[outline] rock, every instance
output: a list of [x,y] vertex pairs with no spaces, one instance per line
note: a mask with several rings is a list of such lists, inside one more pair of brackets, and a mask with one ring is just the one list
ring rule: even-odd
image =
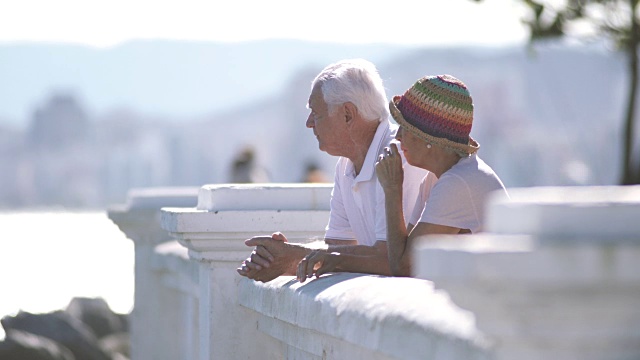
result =
[[128,315],[118,314],[112,311],[105,300],[101,298],[86,298],[76,297],[71,300],[65,311],[72,316],[86,324],[93,332],[98,339],[102,338],[109,335],[128,331]]
[[56,342],[45,337],[18,330],[11,330],[6,333],[5,341],[0,342],[0,359],[9,360],[74,360],[76,359],[70,350]]
[[17,330],[31,333],[37,335],[42,336],[57,342],[69,349],[78,360],[111,360],[111,356],[101,349],[93,332],[89,327],[76,318],[63,311],[57,311],[45,314],[33,314],[21,311],[15,316],[6,316],[0,321],[7,334]]
[[126,358],[130,357],[130,338],[129,333],[122,332],[109,335],[100,339],[99,344],[103,350],[112,355],[112,357],[116,358],[116,355],[120,355],[126,357]]

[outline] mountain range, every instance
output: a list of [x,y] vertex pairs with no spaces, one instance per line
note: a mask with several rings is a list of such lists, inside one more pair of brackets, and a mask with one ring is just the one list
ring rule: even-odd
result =
[[[135,187],[166,186],[195,186],[229,181],[229,168],[247,146],[255,150],[256,160],[274,182],[300,182],[308,165],[316,165],[331,179],[337,158],[318,151],[316,138],[305,126],[310,81],[325,65],[343,58],[363,57],[375,62],[385,83],[388,97],[402,93],[422,76],[447,73],[462,79],[468,85],[474,101],[473,137],[481,144],[479,155],[495,169],[507,187],[558,185],[615,185],[619,179],[624,108],[626,99],[627,79],[624,56],[603,46],[545,43],[532,47],[471,48],[467,47],[416,48],[381,44],[345,45],[280,40],[229,44],[166,42],[135,42],[104,50],[70,45],[17,44],[0,46],[0,144],[0,172],[10,176],[0,177],[0,207],[49,205],[102,206],[124,200],[128,190]],[[83,129],[76,146],[57,137],[78,130],[76,126],[63,125],[75,117]],[[68,110],[61,116],[60,107]]]
[[407,46],[384,44],[343,44],[307,42],[296,40],[272,40],[230,43],[166,41],[129,41],[111,48],[94,48],[80,45],[37,43],[0,44],[0,124],[24,126],[34,110],[53,92],[66,92],[80,98],[88,110],[95,114],[121,108],[131,109],[151,117],[185,120],[194,119],[271,97],[283,89],[296,72],[306,69],[317,71],[327,64],[344,58],[363,57],[376,63],[385,61],[415,49]]

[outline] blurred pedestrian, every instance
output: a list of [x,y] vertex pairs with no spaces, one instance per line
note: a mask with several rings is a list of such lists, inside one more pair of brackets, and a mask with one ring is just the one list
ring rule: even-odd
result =
[[269,176],[266,170],[257,164],[255,152],[253,148],[247,146],[240,151],[233,160],[230,173],[230,183],[265,183],[270,181]]

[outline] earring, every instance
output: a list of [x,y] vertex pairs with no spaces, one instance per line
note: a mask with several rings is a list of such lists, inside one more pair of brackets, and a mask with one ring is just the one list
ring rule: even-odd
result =
[[428,143],[427,146],[428,149],[431,149],[432,147],[432,145]]

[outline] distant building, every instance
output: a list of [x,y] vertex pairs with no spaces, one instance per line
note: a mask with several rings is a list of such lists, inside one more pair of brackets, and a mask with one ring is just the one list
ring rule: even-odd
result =
[[28,141],[30,146],[36,149],[60,149],[86,141],[88,137],[91,125],[87,115],[78,102],[72,95],[62,93],[58,93],[53,95],[45,105],[37,109],[34,113],[29,128]]

